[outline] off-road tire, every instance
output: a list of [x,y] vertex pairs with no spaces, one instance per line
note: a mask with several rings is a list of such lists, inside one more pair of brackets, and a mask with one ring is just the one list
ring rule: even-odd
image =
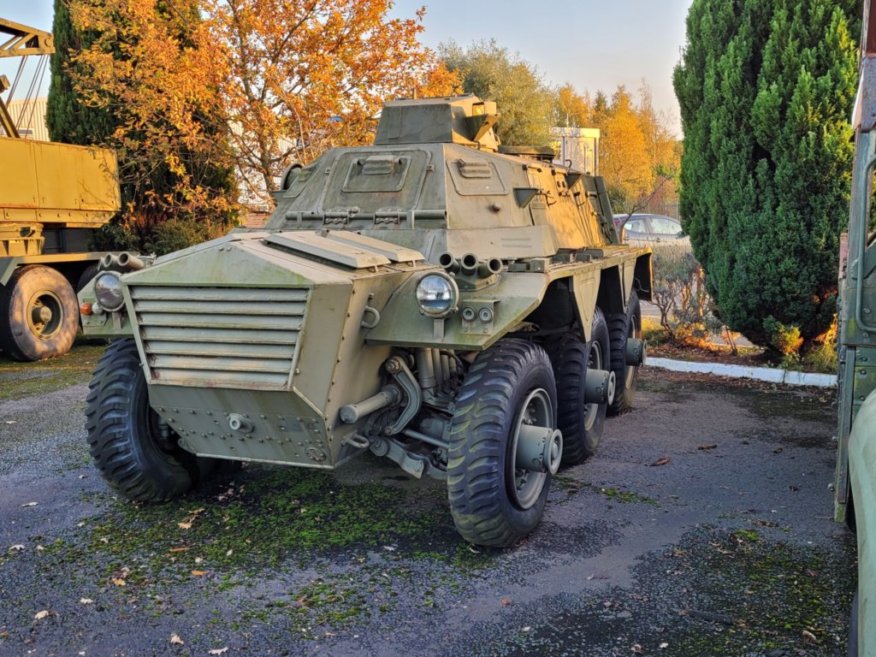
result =
[[626,345],[628,337],[641,338],[641,312],[640,303],[636,291],[632,289],[626,312],[622,313],[610,314],[607,318],[611,344],[611,369],[615,374],[616,387],[614,399],[608,408],[608,415],[614,416],[632,409],[637,385],[639,367],[626,365]]
[[76,291],[77,295],[91,280],[95,278],[99,270],[97,262],[89,265],[85,268],[77,279]]
[[[0,346],[13,358],[20,361],[34,361],[59,356],[68,352],[72,346],[79,327],[79,311],[76,296],[69,281],[56,270],[40,265],[30,265],[17,268],[6,286],[0,286]],[[47,321],[37,320],[35,314],[41,306],[51,310],[51,318]]]
[[579,464],[595,454],[603,433],[608,404],[585,403],[585,375],[591,359],[591,350],[600,349],[602,368],[605,369],[610,348],[608,328],[603,314],[598,307],[594,314],[591,330],[591,340],[585,343],[576,333],[570,332],[551,342],[548,347],[555,374],[558,400],[558,427],[563,435],[563,448],[562,465],[567,467]]
[[539,345],[523,340],[509,338],[480,353],[471,366],[457,395],[449,436],[448,465],[448,493],[451,512],[458,531],[464,539],[474,544],[497,547],[509,547],[528,534],[537,526],[543,514],[551,479],[550,473],[544,473],[544,483],[539,495],[528,508],[519,508],[509,486],[515,486],[513,472],[509,483],[508,470],[516,457],[512,455],[510,442],[524,403],[532,391],[544,390],[550,399],[555,426],[556,392],[553,372],[548,356]]
[[90,453],[102,475],[116,491],[131,500],[151,502],[163,502],[180,496],[197,484],[200,477],[197,458],[175,445],[162,445],[157,435],[157,416],[149,405],[147,387],[135,342],[131,338],[112,342],[100,359],[89,387],[86,410],[86,427]]

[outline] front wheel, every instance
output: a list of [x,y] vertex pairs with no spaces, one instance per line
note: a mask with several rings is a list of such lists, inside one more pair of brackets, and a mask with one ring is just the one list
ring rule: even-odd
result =
[[129,338],[112,342],[99,361],[89,387],[86,410],[86,427],[90,452],[103,477],[120,493],[131,500],[154,502],[168,501],[185,493],[198,483],[200,459],[178,447],[176,435],[149,405],[147,386],[135,342]]
[[538,345],[519,339],[505,339],[479,355],[469,369],[457,397],[450,429],[448,460],[448,492],[451,511],[456,527],[465,540],[475,544],[507,548],[531,532],[540,521],[543,514],[552,474],[558,466],[562,451],[562,440],[556,424],[556,392],[552,368],[546,352]]

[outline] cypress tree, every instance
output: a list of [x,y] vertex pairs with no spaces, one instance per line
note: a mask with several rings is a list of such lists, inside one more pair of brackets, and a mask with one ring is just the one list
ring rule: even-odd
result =
[[72,23],[68,5],[70,0],[54,0],[53,34],[55,49],[50,61],[50,70],[51,74],[46,121],[50,136],[53,141],[84,145],[103,144],[107,142],[113,130],[113,121],[108,111],[102,108],[85,106],[75,91],[71,69],[75,68],[73,58],[77,52],[90,45],[93,40],[93,35],[76,30]]
[[806,344],[829,328],[835,309],[838,239],[847,215],[852,149],[848,122],[855,94],[857,67],[856,33],[858,6],[854,0],[694,0],[687,19],[687,46],[673,77],[680,106],[685,143],[681,171],[680,210],[696,255],[705,268],[707,285],[723,321],[758,344],[777,346],[788,331],[797,331]]

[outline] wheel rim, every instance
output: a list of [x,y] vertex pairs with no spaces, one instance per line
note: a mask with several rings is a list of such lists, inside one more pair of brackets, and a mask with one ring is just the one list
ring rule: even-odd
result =
[[547,477],[546,473],[533,472],[521,467],[517,467],[517,448],[520,437],[521,426],[530,425],[555,428],[553,404],[547,391],[542,388],[537,388],[529,393],[515,418],[513,435],[509,448],[506,469],[506,481],[512,501],[520,508],[524,510],[531,508],[538,500],[544,487]]
[[[631,388],[637,370],[637,366],[625,365],[624,378],[624,390],[627,390]],[[641,331],[637,325],[636,327],[635,318],[631,318],[628,334],[628,339],[638,339]]]
[[63,325],[64,311],[62,302],[58,296],[49,291],[41,291],[33,296],[28,303],[26,313],[28,329],[34,336],[42,340],[49,340],[57,334]]
[[[588,350],[587,369],[593,369],[602,370],[604,361],[602,352],[598,342],[593,341],[588,344]],[[599,403],[590,403],[585,405],[585,411],[584,426],[585,430],[589,430],[593,428],[599,413]]]

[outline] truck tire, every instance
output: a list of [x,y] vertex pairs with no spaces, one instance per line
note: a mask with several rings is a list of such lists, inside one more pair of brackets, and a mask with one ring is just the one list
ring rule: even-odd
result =
[[40,265],[18,267],[6,286],[0,287],[0,345],[13,358],[20,361],[34,361],[64,355],[72,347],[79,325],[78,303],[72,287],[65,277],[56,270]]
[[542,347],[524,340],[506,338],[479,355],[469,369],[457,396],[450,428],[448,458],[448,493],[451,513],[459,533],[469,542],[484,546],[509,547],[532,531],[542,519],[551,480],[550,472],[531,472],[517,467],[516,444],[520,428],[524,423],[556,429],[556,395],[554,377],[549,358]]
[[628,338],[641,338],[641,309],[637,294],[634,289],[630,294],[628,306],[626,312],[609,315],[607,319],[611,343],[611,369],[615,374],[616,384],[614,400],[608,407],[608,414],[612,416],[617,415],[632,409],[638,377],[639,367],[626,365],[626,345]]
[[131,338],[112,342],[99,361],[89,387],[86,409],[86,428],[90,453],[102,475],[116,491],[131,500],[151,502],[167,501],[185,493],[199,482],[198,458],[186,452],[177,445],[174,432],[162,437],[159,427],[159,417],[149,404],[147,387],[135,342]]
[[581,463],[596,453],[604,428],[607,404],[586,403],[584,382],[588,367],[605,369],[609,352],[609,331],[603,314],[598,307],[593,316],[590,342],[582,341],[577,333],[567,333],[549,345],[549,351],[555,372],[558,401],[558,425],[563,435],[564,444],[562,462],[563,466],[573,466]]

